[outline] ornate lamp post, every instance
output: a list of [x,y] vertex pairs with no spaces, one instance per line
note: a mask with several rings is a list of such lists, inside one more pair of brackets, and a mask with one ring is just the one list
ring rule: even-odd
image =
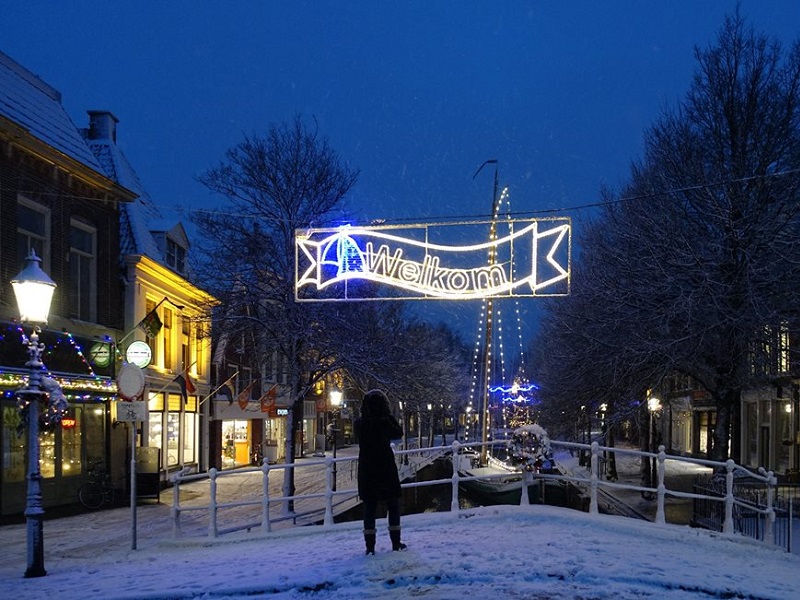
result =
[[334,460],[332,470],[333,481],[332,482],[332,491],[336,491],[337,487],[337,464],[335,461],[337,454],[337,443],[338,425],[339,409],[342,403],[343,393],[338,390],[332,390],[329,395],[330,402],[333,408],[332,413],[332,426],[330,431],[332,439],[333,457]]
[[41,260],[32,250],[24,269],[11,281],[19,309],[21,322],[33,324],[33,329],[28,342],[28,351],[29,359],[25,366],[29,368],[29,380],[25,387],[17,391],[18,405],[23,415],[23,420],[27,425],[27,499],[25,512],[27,532],[27,568],[24,577],[40,577],[46,575],[44,564],[43,529],[43,514],[41,488],[39,433],[40,403],[46,394],[42,386],[43,381],[41,355],[45,346],[39,342],[40,325],[46,325],[53,295],[56,285],[40,267]]
[[[656,414],[662,408],[660,400],[656,397],[652,396],[648,398],[647,405],[650,416],[649,439],[649,448],[650,452],[656,452],[657,448],[656,449],[657,438],[655,429],[656,425]],[[652,487],[657,487],[657,463],[656,458],[651,458],[650,477],[649,485]]]

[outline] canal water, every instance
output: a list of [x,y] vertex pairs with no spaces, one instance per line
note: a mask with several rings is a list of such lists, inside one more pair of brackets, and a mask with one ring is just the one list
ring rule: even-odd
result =
[[[401,514],[412,514],[426,512],[449,512],[451,507],[452,487],[449,483],[402,489]],[[417,482],[452,478],[452,461],[448,458],[441,458],[417,472],[416,477],[403,483],[412,481]],[[561,493],[554,493],[550,485],[545,496],[546,504],[579,508],[581,503],[580,493],[572,486],[565,485]],[[462,486],[459,491],[459,505],[461,509],[498,504],[497,499],[483,496]],[[360,504],[334,518],[336,522],[358,521],[363,518],[362,506]],[[530,486],[529,501],[533,503],[541,503],[541,494],[537,493],[537,486]],[[385,507],[379,502],[377,518],[385,518]],[[514,501],[519,504],[519,493]]]

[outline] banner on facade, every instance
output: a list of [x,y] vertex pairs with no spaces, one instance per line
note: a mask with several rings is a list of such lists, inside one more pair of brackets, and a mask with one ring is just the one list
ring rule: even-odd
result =
[[[296,231],[296,265],[295,294],[298,301],[371,300],[380,299],[431,299],[464,300],[480,298],[551,296],[568,295],[570,284],[571,221],[567,218],[491,221],[444,224],[363,227],[349,226]],[[468,243],[488,238],[487,242]]]

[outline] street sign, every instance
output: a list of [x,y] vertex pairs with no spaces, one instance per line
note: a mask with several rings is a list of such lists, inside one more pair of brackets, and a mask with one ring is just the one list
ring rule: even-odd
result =
[[117,410],[117,421],[122,422],[143,422],[147,420],[147,403],[140,401],[129,402],[121,401],[116,402]]

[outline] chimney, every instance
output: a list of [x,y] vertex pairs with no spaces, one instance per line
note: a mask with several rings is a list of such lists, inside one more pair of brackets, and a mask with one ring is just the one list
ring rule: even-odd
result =
[[88,140],[109,140],[116,143],[116,126],[119,121],[110,111],[104,110],[88,110],[89,120]]

